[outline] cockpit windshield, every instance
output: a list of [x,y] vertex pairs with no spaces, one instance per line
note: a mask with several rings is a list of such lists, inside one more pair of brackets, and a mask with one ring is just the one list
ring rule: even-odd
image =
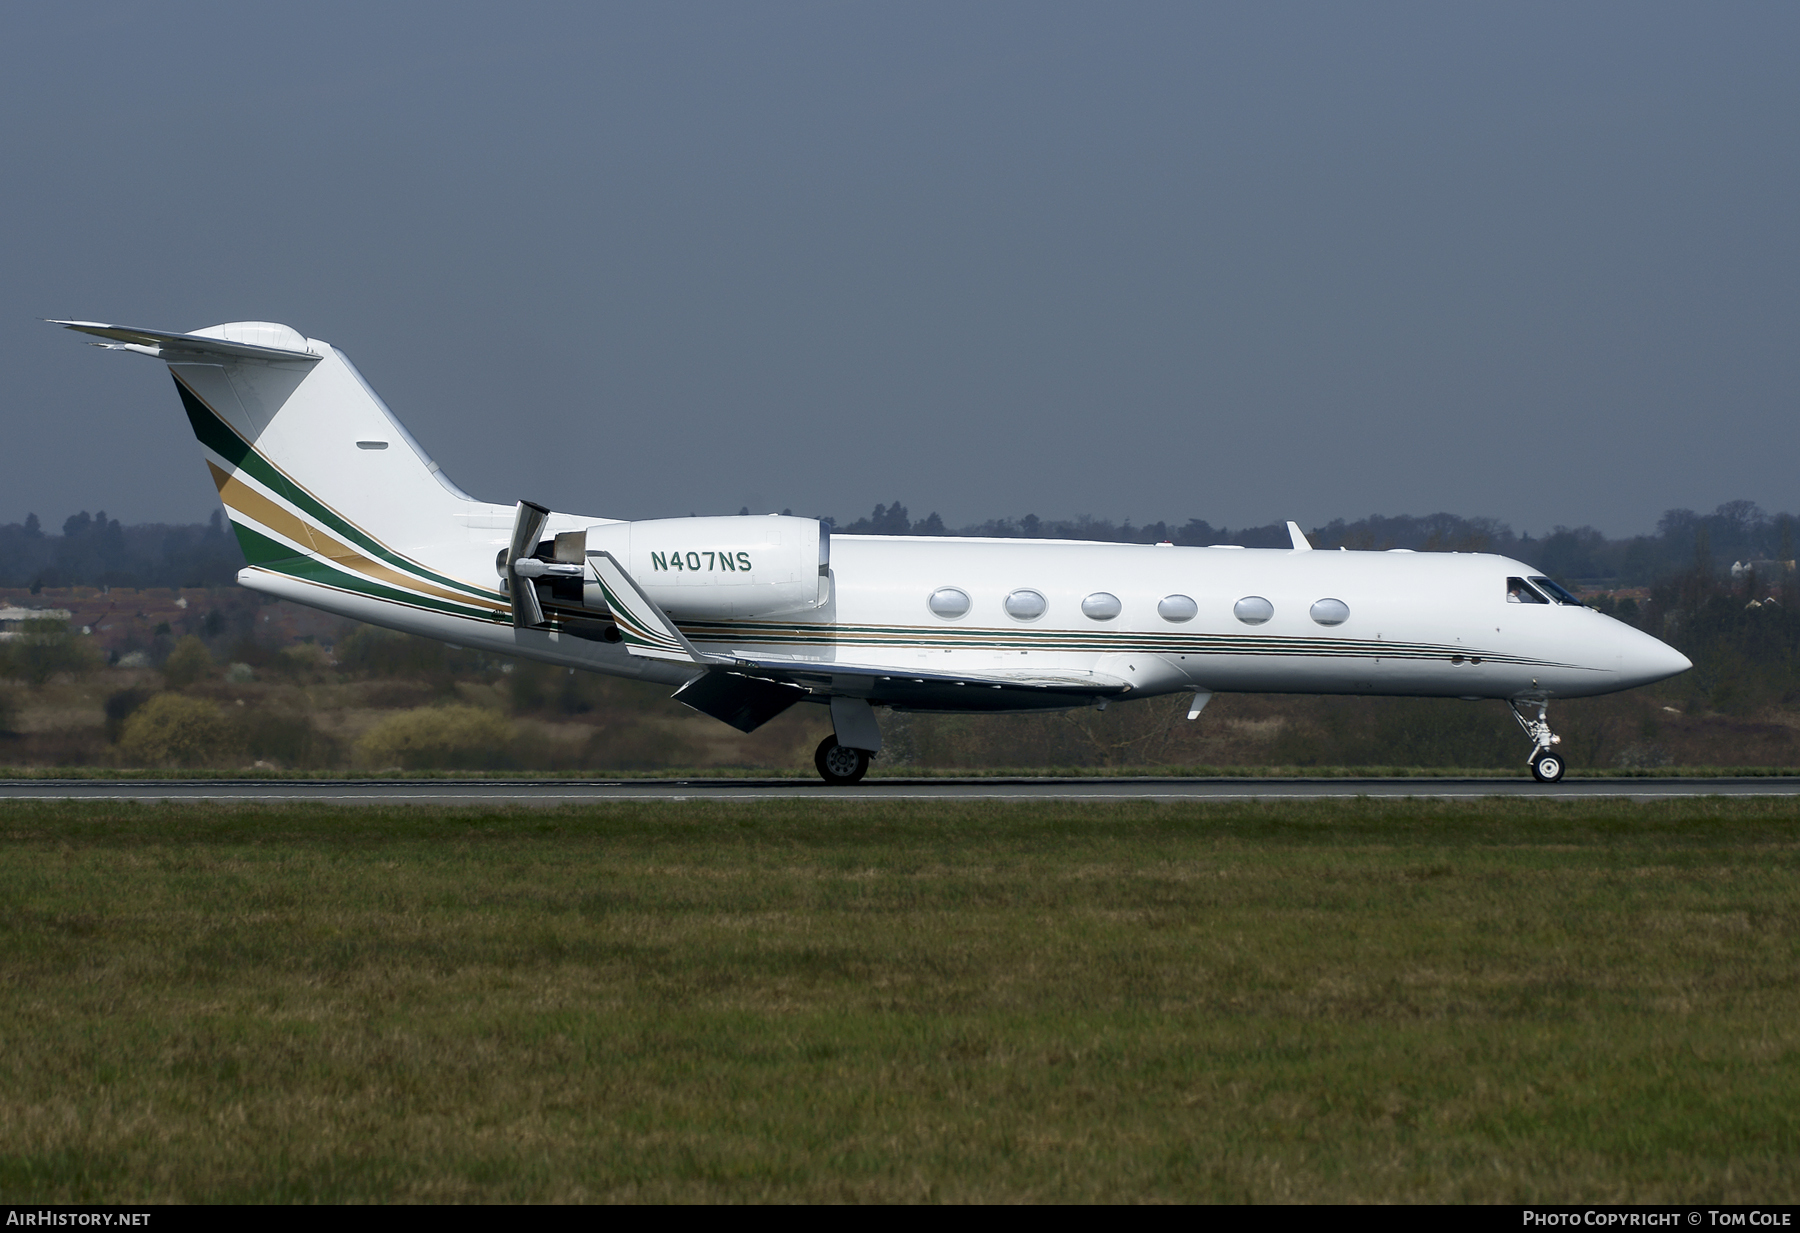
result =
[[1549,578],[1535,576],[1530,579],[1531,583],[1552,597],[1557,603],[1568,606],[1586,607],[1581,600]]
[[1508,577],[1507,582],[1507,603],[1546,604],[1550,602],[1521,577]]

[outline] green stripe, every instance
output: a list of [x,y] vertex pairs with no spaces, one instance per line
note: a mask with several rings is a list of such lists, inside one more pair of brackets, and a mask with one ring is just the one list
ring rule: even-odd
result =
[[248,564],[255,566],[265,566],[302,558],[301,554],[295,549],[279,542],[253,529],[248,525],[233,519],[231,525]]
[[309,583],[331,586],[335,589],[353,592],[367,597],[460,617],[496,621],[504,619],[504,615],[491,609],[461,605],[375,582],[357,573],[341,570],[320,559],[302,556],[290,556],[274,563],[263,565],[266,570]]
[[194,432],[201,444],[227,460],[235,467],[242,467],[250,451],[242,439],[219,420],[178,378],[174,378],[177,390]]

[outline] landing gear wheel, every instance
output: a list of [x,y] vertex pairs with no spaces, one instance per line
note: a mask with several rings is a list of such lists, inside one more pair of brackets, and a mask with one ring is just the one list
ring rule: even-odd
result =
[[815,765],[825,782],[832,785],[847,785],[859,782],[867,772],[871,755],[866,751],[840,745],[834,736],[828,736],[820,743],[815,754]]
[[1536,780],[1543,783],[1557,783],[1563,778],[1565,767],[1560,755],[1549,751],[1542,751],[1535,755],[1531,764],[1533,776]]

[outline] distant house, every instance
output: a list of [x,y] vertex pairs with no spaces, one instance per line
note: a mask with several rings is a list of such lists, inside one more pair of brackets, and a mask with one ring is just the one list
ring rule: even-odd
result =
[[1760,579],[1769,579],[1796,572],[1796,564],[1794,560],[1781,561],[1773,560],[1755,560],[1747,562],[1734,562],[1730,571],[1732,578],[1740,580],[1752,572]]
[[66,623],[73,617],[71,611],[66,609],[34,609],[14,607],[0,608],[0,641],[17,638],[24,632],[26,623],[40,621],[55,621]]

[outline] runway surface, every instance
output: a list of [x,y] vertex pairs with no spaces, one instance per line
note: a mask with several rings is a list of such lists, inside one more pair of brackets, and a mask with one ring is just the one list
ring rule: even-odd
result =
[[879,779],[844,788],[798,779],[496,780],[487,781],[371,780],[268,781],[264,780],[0,780],[0,801],[203,801],[245,803],[324,802],[343,805],[540,806],[626,801],[758,801],[801,799],[828,802],[883,801],[1208,801],[1350,799],[1358,797],[1460,799],[1521,796],[1554,799],[1598,797],[1644,801],[1699,796],[1800,797],[1800,778],[1625,779],[1619,778],[1573,779],[1547,786],[1528,779],[1217,779],[1151,778]]

